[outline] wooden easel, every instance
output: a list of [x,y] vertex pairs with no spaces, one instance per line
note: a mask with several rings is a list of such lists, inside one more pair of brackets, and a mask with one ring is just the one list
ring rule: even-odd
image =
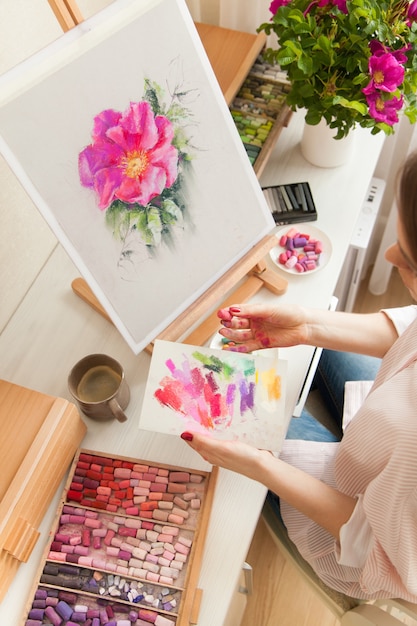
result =
[[[157,338],[172,341],[180,340],[191,345],[202,345],[215,333],[219,326],[218,318],[215,311],[207,314],[213,307],[224,308],[232,304],[247,301],[264,286],[277,295],[285,293],[288,283],[284,278],[267,268],[265,257],[276,244],[276,239],[272,234],[265,237],[244,256],[184,312],[162,332]],[[62,29],[66,32],[84,20],[75,0],[48,0],[51,7]],[[108,315],[83,278],[76,278],[71,285],[74,292],[107,319],[111,321]],[[200,319],[204,319],[190,334],[186,334]],[[147,350],[152,352],[152,346],[148,346]],[[230,292],[226,299],[221,299]],[[232,292],[238,283],[241,284]]]

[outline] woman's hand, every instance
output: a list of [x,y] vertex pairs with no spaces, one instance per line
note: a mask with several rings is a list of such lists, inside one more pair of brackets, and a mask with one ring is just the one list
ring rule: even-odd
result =
[[219,331],[221,335],[233,342],[224,346],[227,350],[242,352],[250,352],[254,350],[273,347],[286,347],[306,343],[308,338],[307,311],[298,305],[289,305],[273,306],[261,304],[243,304],[232,306],[218,311],[218,315],[224,328]]
[[221,321],[223,328],[218,332],[232,342],[224,347],[228,350],[245,353],[264,348],[281,347],[288,347],[302,344],[334,350],[353,352],[382,358],[398,337],[397,329],[387,315],[381,311],[374,313],[363,314],[305,308],[298,305],[284,304],[276,306],[265,304],[238,304],[219,310],[217,314]]
[[212,464],[241,474],[261,483],[295,508],[330,532],[334,537],[339,538],[340,528],[350,517],[356,505],[356,499],[342,493],[316,478],[274,456],[269,451],[259,450],[239,441],[220,441],[210,437],[195,433],[183,432],[180,437],[207,461]]
[[181,434],[181,438],[185,441],[209,463],[244,475],[255,480],[262,481],[261,470],[263,459],[272,456],[270,452],[256,449],[247,444],[237,441],[224,441],[196,433],[185,432]]

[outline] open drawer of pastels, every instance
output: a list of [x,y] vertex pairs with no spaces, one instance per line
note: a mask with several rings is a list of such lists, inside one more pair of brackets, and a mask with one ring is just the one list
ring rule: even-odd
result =
[[197,622],[199,601],[202,597],[197,583],[217,471],[204,472],[120,457],[116,457],[81,449],[75,458],[32,594],[27,605],[22,623],[26,626],[80,626],[186,626]]

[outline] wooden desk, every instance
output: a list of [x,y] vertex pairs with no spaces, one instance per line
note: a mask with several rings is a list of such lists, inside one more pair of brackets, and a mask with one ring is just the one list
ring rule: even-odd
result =
[[[78,272],[62,248],[58,245],[0,336],[0,378],[49,394],[70,399],[66,383],[69,370],[76,361],[87,353],[100,352],[111,354],[124,365],[132,393],[132,399],[127,411],[129,419],[127,423],[112,422],[101,424],[88,420],[88,430],[83,446],[94,450],[152,460],[158,462],[207,469],[206,464],[180,438],[139,431],[138,422],[150,359],[144,351],[135,357],[115,328],[72,293],[70,286]],[[326,307],[333,292],[368,185],[376,164],[384,137],[372,137],[365,131],[358,131],[355,157],[349,165],[332,170],[314,168],[301,157],[299,146],[303,120],[297,113],[284,131],[269,161],[261,182],[268,184],[309,180],[319,213],[317,225],[330,237],[334,251],[327,266],[317,273],[307,276],[290,276],[289,288],[280,301],[296,302],[315,307]],[[199,626],[222,626],[259,517],[265,495],[265,487],[234,473],[221,470],[211,515],[199,584],[203,591]],[[0,622],[9,626],[17,625],[43,550],[60,496],[57,492],[42,525],[40,538],[27,564],[23,564],[0,607]],[[289,376],[285,414],[289,420],[297,400],[313,350],[302,346],[283,350],[281,356],[288,360]],[[263,290],[255,297],[275,300],[275,296]]]
[[207,24],[196,23],[196,27],[227,103],[230,105],[252,66],[265,44],[266,38],[263,32],[256,35],[224,28]]

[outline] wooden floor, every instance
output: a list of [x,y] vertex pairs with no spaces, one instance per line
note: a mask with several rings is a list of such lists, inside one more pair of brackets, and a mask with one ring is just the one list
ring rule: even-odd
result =
[[[295,570],[292,565],[285,561],[275,546],[261,519],[255,533],[247,559],[253,570],[254,592],[248,599],[247,607],[241,626],[338,626],[339,622],[327,608],[321,603]],[[373,312],[385,307],[402,306],[413,302],[408,292],[403,286],[397,271],[394,268],[386,293],[381,296],[374,296],[367,290],[368,276],[362,281],[354,309],[357,312]]]

